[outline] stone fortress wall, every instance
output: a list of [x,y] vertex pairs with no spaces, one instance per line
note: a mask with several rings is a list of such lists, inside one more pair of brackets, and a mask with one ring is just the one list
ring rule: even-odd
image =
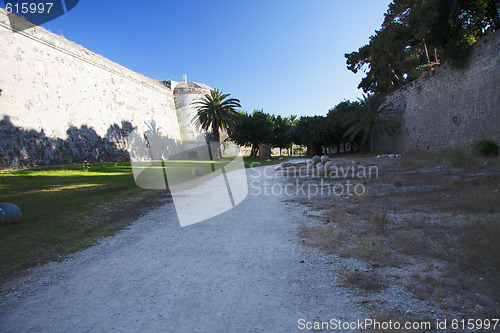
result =
[[456,146],[469,146],[473,141],[481,139],[493,140],[500,144],[500,31],[493,34],[481,40],[473,47],[467,66],[462,69],[457,69],[446,64],[442,65],[406,86],[390,95],[389,100],[397,110],[402,111],[402,127],[399,136],[379,140],[377,150],[381,152],[395,152],[426,151],[437,152]]
[[[194,107],[187,104],[203,96],[211,87],[200,84],[170,81],[171,87],[132,71],[40,27],[22,28],[28,23],[23,19],[17,18],[0,8],[0,168],[11,168],[62,163],[80,163],[84,160],[94,161],[107,160],[123,160],[127,158],[127,136],[135,127],[140,135],[156,130],[173,142],[181,142],[185,135],[189,138],[197,136],[196,129],[190,121],[194,116]],[[183,89],[183,85],[190,86],[189,92],[182,90],[177,100],[174,96],[176,86]]]
[[[180,149],[193,149],[186,142],[193,142],[193,148],[203,144],[205,134],[193,120],[197,111],[192,103],[209,92],[211,88],[203,84],[184,81],[157,81],[136,73],[40,27],[23,28],[27,21],[11,16],[0,8],[0,169],[66,163],[80,163],[85,160],[94,161],[125,160],[129,157],[127,135],[136,128],[140,137],[155,132]],[[478,43],[473,49],[468,66],[464,69],[456,69],[444,64],[389,96],[390,102],[402,112],[402,134],[392,138],[378,139],[378,151],[403,152],[418,150],[439,151],[453,146],[468,145],[475,140],[484,138],[500,142],[500,33],[496,32]]]
[[171,81],[172,90],[173,90],[175,98],[175,106],[177,109],[177,113],[179,117],[179,122],[183,139],[189,141],[205,141],[205,134],[200,130],[201,125],[197,117],[197,112],[196,107],[193,103],[200,100],[200,95],[208,94],[212,88],[204,84],[192,82],[188,82],[185,74],[182,82]]

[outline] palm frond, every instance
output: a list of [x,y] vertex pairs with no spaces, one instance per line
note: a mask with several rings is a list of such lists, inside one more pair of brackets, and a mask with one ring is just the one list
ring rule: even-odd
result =
[[212,130],[217,141],[218,135],[220,129],[230,130],[234,125],[237,119],[238,115],[235,109],[241,107],[239,99],[229,98],[230,94],[223,94],[217,89],[213,89],[200,100],[192,103],[197,107],[197,114],[192,121],[199,120],[201,128],[206,131]]

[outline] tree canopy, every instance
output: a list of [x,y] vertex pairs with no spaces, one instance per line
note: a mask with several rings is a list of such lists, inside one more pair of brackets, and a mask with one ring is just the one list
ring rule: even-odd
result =
[[364,95],[364,98],[354,102],[346,100],[338,104],[330,110],[327,115],[305,116],[293,120],[296,125],[292,126],[290,119],[267,114],[262,110],[254,110],[253,113],[240,112],[233,132],[231,136],[232,141],[242,146],[252,146],[250,157],[256,157],[261,143],[281,148],[289,148],[293,143],[306,146],[308,155],[317,155],[330,152],[329,147],[337,146],[337,152],[341,152],[341,145],[344,145],[344,153],[349,143],[351,150],[355,147],[363,149],[369,148],[373,152],[375,138],[379,135],[392,135],[399,129],[399,123],[395,110],[391,108],[389,104],[385,103],[382,95]]
[[357,51],[345,55],[348,69],[355,73],[362,69],[366,74],[358,86],[366,92],[383,93],[388,93],[411,81],[441,62],[447,61],[456,66],[463,66],[466,62],[469,49],[478,39],[493,32],[500,27],[500,0],[395,0],[389,5],[382,27],[371,36],[369,44],[363,46]]
[[363,95],[363,99],[360,98],[359,107],[355,108],[350,112],[347,112],[344,116],[344,120],[343,127],[346,129],[344,135],[352,142],[356,137],[360,137],[362,147],[368,146],[370,150],[370,154],[374,152],[374,148],[375,138],[380,135],[394,135],[399,128],[399,120],[395,114],[395,110],[389,104],[385,103],[381,95]]
[[239,99],[229,98],[230,94],[224,94],[217,89],[212,89],[210,93],[205,95],[202,100],[192,103],[197,106],[197,114],[194,120],[198,118],[203,129],[207,131],[212,130],[214,141],[219,142],[220,140],[220,130],[224,129],[231,133],[237,120],[238,114],[234,108],[241,107]]
[[308,154],[310,155],[321,154],[323,146],[326,146],[329,139],[329,127],[324,116],[305,116],[300,118],[294,129],[292,136],[295,143],[300,145],[304,145],[308,147]]
[[255,157],[258,151],[259,145],[260,143],[270,144],[273,142],[274,138],[273,124],[272,117],[261,110],[256,110],[251,114],[244,112],[239,112],[239,116],[233,132],[231,136],[232,141],[242,146],[252,146],[251,157]]
[[290,134],[291,126],[289,123],[288,119],[283,118],[279,115],[276,117],[272,116],[273,126],[273,139],[272,144],[274,147],[285,148],[289,148],[292,144],[292,139]]
[[345,116],[349,113],[355,112],[360,106],[358,102],[353,102],[346,100],[336,105],[334,108],[330,109],[326,117],[326,119],[328,126],[328,143],[333,146],[337,146],[338,150],[339,150],[341,144],[345,144],[349,142],[353,142],[355,140],[351,140],[343,135],[345,131],[344,120]]

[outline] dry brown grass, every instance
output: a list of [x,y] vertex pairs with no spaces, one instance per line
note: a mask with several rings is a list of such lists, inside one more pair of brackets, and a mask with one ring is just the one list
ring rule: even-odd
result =
[[459,189],[448,198],[440,203],[443,210],[456,211],[464,213],[477,213],[481,214],[486,213],[493,213],[500,212],[500,178],[496,177],[488,177],[487,179],[469,184]]
[[393,165],[401,168],[416,169],[427,167],[434,167],[440,165],[445,165],[456,168],[470,170],[474,171],[481,167],[484,163],[496,165],[500,165],[500,158],[481,156],[475,153],[469,148],[460,147],[458,148],[450,149],[442,153],[436,153],[416,152],[404,154],[403,157],[394,161]]
[[85,217],[84,222],[86,225],[93,226],[108,222],[108,227],[106,230],[106,235],[110,235],[133,222],[149,211],[162,205],[171,200],[165,197],[160,196],[161,191],[150,191],[141,193],[133,197],[113,201],[106,204],[98,205],[99,209],[90,213]]
[[334,253],[340,248],[345,245],[346,235],[343,229],[338,228],[334,225],[328,225],[324,226],[318,226],[310,228],[304,228],[299,231],[299,236],[310,240],[311,244],[318,247],[325,252],[329,254]]
[[387,214],[387,211],[384,204],[382,207],[381,211],[374,214],[372,216],[369,221],[371,227],[371,231],[376,234],[383,234],[387,231],[387,227],[390,222],[389,218]]
[[375,271],[371,270],[367,271],[362,271],[357,269],[340,272],[338,282],[340,285],[354,287],[361,291],[380,291],[385,285],[381,276]]
[[[362,260],[375,267],[384,268],[384,274],[390,266],[399,269],[406,267],[408,273],[397,280],[416,298],[435,305],[437,309],[472,317],[484,317],[499,314],[500,305],[500,159],[489,159],[486,166],[479,160],[469,158],[460,165],[450,169],[454,157],[460,156],[461,152],[453,152],[445,156],[427,156],[407,157],[393,161],[393,166],[407,169],[390,169],[378,179],[371,180],[369,187],[376,188],[393,184],[395,188],[380,194],[372,194],[349,201],[329,201],[324,199],[307,203],[322,209],[330,208],[324,218],[334,224],[301,231],[302,235],[310,240],[311,244],[319,247],[328,253],[337,253],[342,256]],[[339,281],[344,285],[367,291],[378,289],[364,283],[370,280],[366,272],[350,271],[342,272]]]
[[435,166],[443,163],[441,155],[436,154],[432,154],[420,152],[415,152],[411,153],[403,154],[403,157],[398,159],[394,161],[393,165],[399,168],[414,169],[431,166]]
[[388,265],[393,265],[397,263],[399,259],[393,252],[387,243],[389,239],[385,233],[391,222],[384,208],[375,214],[369,215],[369,212],[365,213],[353,213],[348,207],[344,206],[344,209],[337,210],[336,219],[333,211],[330,211],[326,214],[327,218],[337,222],[326,225],[304,228],[299,233],[300,236],[309,240],[309,245],[318,247],[328,254],[337,253],[342,257],[355,258],[361,258],[373,263]]
[[347,251],[343,251],[339,254],[347,257],[360,258],[370,263],[381,265],[386,265],[393,266],[399,262],[398,258],[394,254],[391,249],[387,244],[387,237],[380,235],[370,233],[358,234]]
[[397,250],[404,254],[420,254],[425,251],[424,246],[424,240],[421,234],[417,231],[409,229],[411,230],[397,230],[390,234],[390,238],[392,246]]
[[450,149],[445,152],[443,156],[447,165],[453,167],[467,170],[472,171],[479,170],[480,166],[481,159],[476,155],[472,153],[471,149],[460,147]]
[[[407,206],[414,206],[425,207],[432,211],[439,212],[472,213],[500,213],[500,176],[495,174],[484,176],[485,178],[466,181],[437,175],[428,174],[426,175],[415,175],[393,179],[393,181],[402,184],[396,187],[394,191],[384,195],[385,199],[395,202],[403,202]],[[422,188],[417,188],[413,191],[400,192],[396,189],[402,186],[413,186]],[[429,187],[429,185],[436,186],[435,188]]]

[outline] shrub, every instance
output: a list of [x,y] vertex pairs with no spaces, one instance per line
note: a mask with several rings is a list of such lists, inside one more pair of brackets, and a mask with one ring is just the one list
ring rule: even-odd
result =
[[477,158],[471,153],[469,149],[462,147],[456,147],[446,151],[444,155],[446,164],[451,167],[459,168],[472,169],[476,168],[478,164]]
[[491,140],[481,140],[474,143],[473,147],[475,151],[484,156],[498,156],[499,152],[499,145],[495,142]]
[[349,270],[341,272],[339,279],[340,285],[353,286],[366,291],[366,290],[377,291],[385,287],[381,276],[374,271],[360,271],[357,269],[354,270]]

